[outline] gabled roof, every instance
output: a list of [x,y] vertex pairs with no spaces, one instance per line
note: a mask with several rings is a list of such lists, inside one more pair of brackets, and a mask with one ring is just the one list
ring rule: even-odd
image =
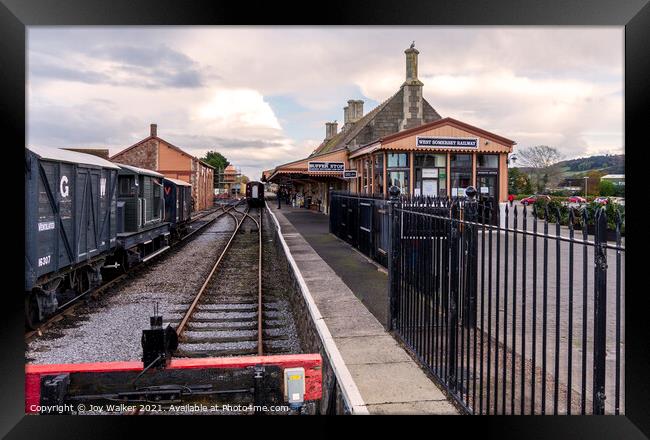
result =
[[375,117],[396,95],[400,93],[401,88],[390,97],[384,101],[353,124],[351,127],[346,130],[342,130],[333,137],[331,139],[323,141],[309,157],[334,151],[345,148],[347,144],[359,134],[361,130],[371,122]]
[[447,117],[431,122],[427,123],[405,130],[389,135],[382,137],[379,141],[384,142],[393,141],[401,138],[410,136],[419,132],[445,125],[452,125],[465,130],[480,134],[482,137],[490,139],[496,142],[511,146],[516,144],[516,142],[480,128],[452,118]]
[[150,140],[155,139],[164,143],[171,148],[188,157],[197,160],[204,165],[210,168],[215,169],[215,167],[197,158],[186,152],[180,148],[161,138],[157,136],[151,135],[141,140],[110,157],[110,160],[114,160],[117,156],[122,154]]

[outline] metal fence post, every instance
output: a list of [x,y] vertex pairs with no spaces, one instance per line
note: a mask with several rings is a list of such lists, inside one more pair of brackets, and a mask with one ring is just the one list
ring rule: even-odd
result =
[[[467,299],[464,302],[463,323],[466,328],[474,328],[476,325],[477,303],[477,284],[478,268],[477,264],[478,244],[478,228],[473,224],[464,224],[464,238],[466,254],[466,264],[464,264],[465,275],[465,291],[463,297]],[[466,194],[469,199],[464,208],[464,217],[467,222],[477,223],[478,219],[478,203],[476,199],[477,191],[471,186],[466,189]]]
[[399,274],[397,273],[399,254],[399,230],[398,223],[396,219],[397,214],[395,207],[397,204],[400,191],[398,187],[393,186],[389,189],[390,199],[388,202],[388,227],[389,235],[388,258],[389,278],[387,330],[394,330],[396,327],[396,321],[398,314],[398,278]]
[[595,218],[594,281],[594,348],[593,371],[593,402],[594,414],[604,414],[605,400],[606,331],[606,299],[607,287],[607,216],[603,207],[597,213]]
[[448,333],[449,337],[447,354],[448,358],[448,382],[450,386],[454,391],[458,391],[457,386],[457,348],[458,326],[458,310],[459,288],[459,257],[458,248],[459,240],[458,219],[459,211],[456,205],[451,205],[450,210],[449,235],[448,235],[450,254],[449,271],[448,275],[450,280],[449,290]]

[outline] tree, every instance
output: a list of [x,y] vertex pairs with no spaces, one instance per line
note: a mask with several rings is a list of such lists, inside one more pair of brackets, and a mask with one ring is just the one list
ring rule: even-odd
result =
[[209,164],[215,168],[213,187],[216,188],[218,187],[219,175],[223,173],[223,171],[230,163],[222,154],[216,151],[208,151],[204,157],[200,159]]
[[536,190],[540,192],[545,190],[548,186],[553,185],[558,181],[561,174],[561,169],[557,165],[562,158],[562,156],[556,148],[542,145],[525,148],[518,152],[518,161],[522,166],[530,168]]
[[528,194],[532,193],[532,188],[529,176],[518,168],[509,168],[508,177],[508,190],[509,194]]
[[612,182],[605,180],[601,180],[599,186],[599,191],[601,196],[606,196],[610,197],[612,196],[616,196],[618,192],[616,187]]
[[216,151],[209,151],[201,160],[213,166],[217,169],[224,170],[230,163],[222,154]]
[[587,194],[595,196],[599,195],[600,189],[601,177],[605,174],[602,172],[597,170],[593,170],[586,173],[585,177],[587,177]]

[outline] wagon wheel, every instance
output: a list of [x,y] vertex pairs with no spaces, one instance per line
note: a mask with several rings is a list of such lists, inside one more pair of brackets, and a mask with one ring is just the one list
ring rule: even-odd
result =
[[77,287],[76,291],[78,296],[86,292],[90,289],[90,270],[88,267],[84,267],[77,270],[76,279]]
[[30,293],[25,295],[25,322],[26,328],[34,331],[37,327],[38,322],[40,322],[40,316],[38,303],[36,297],[35,293]]

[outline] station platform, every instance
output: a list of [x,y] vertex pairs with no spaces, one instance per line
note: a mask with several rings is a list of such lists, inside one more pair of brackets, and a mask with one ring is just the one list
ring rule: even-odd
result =
[[267,204],[279,225],[281,235],[298,271],[309,301],[316,308],[317,324],[324,328],[326,343],[340,361],[334,368],[340,370],[337,375],[349,378],[350,383],[343,384],[353,396],[355,413],[384,414],[431,414],[446,415],[459,414],[457,410],[439,388],[381,324],[387,320],[387,299],[386,292],[388,280],[386,272],[329,232],[329,218],[321,213],[285,205],[278,209],[276,204],[270,199]]

